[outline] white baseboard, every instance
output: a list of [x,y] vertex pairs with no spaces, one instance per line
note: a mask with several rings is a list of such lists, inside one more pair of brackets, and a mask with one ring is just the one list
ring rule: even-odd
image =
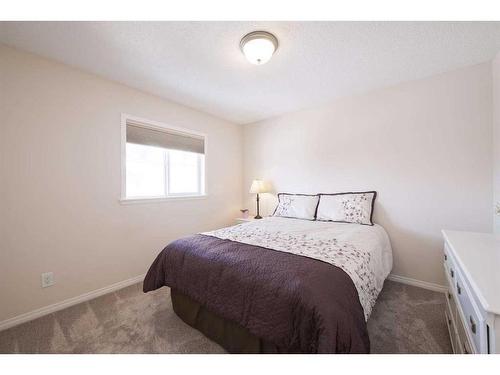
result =
[[438,292],[446,293],[447,289],[445,286],[438,284],[428,282],[414,279],[402,276],[391,274],[388,277],[388,279],[397,282],[426,289]]
[[8,319],[0,322],[0,331],[7,329],[12,327],[49,314],[66,308],[101,296],[140,282],[144,279],[145,274],[143,274],[96,290],[50,305]]

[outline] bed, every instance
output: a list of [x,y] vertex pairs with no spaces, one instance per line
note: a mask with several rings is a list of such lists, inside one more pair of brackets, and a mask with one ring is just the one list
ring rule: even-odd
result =
[[392,252],[387,234],[381,226],[294,219],[281,217],[269,217],[264,219],[185,237],[170,243],[155,259],[145,278],[143,288],[145,293],[169,285],[174,310],[185,322],[197,329],[232,353],[369,353],[370,345],[366,324],[379,293],[392,267]]

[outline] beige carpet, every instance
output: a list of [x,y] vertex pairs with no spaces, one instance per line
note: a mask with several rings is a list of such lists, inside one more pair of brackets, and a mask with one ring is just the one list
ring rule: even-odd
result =
[[[121,290],[55,313],[4,331],[0,332],[0,353],[225,353],[222,348],[182,322],[173,312],[167,287],[152,293],[142,294],[140,283]],[[444,313],[445,300],[442,294],[387,281],[371,316],[368,326],[373,353],[451,353]]]

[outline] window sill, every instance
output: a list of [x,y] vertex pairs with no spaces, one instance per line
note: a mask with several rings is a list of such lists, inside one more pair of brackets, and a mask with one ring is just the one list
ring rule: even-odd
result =
[[184,196],[158,197],[160,198],[122,198],[119,200],[120,204],[126,205],[131,204],[139,204],[156,203],[176,201],[191,200],[196,200],[205,199],[209,196],[206,194],[202,195]]

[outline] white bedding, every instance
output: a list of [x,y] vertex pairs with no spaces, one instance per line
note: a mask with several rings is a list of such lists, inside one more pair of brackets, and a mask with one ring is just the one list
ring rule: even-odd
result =
[[276,217],[269,217],[262,219],[201,234],[203,234],[234,241],[310,257],[327,262],[341,268],[350,276],[356,288],[367,320],[386,279],[392,268],[392,251],[387,232],[379,225],[370,226],[355,224],[313,221]]

